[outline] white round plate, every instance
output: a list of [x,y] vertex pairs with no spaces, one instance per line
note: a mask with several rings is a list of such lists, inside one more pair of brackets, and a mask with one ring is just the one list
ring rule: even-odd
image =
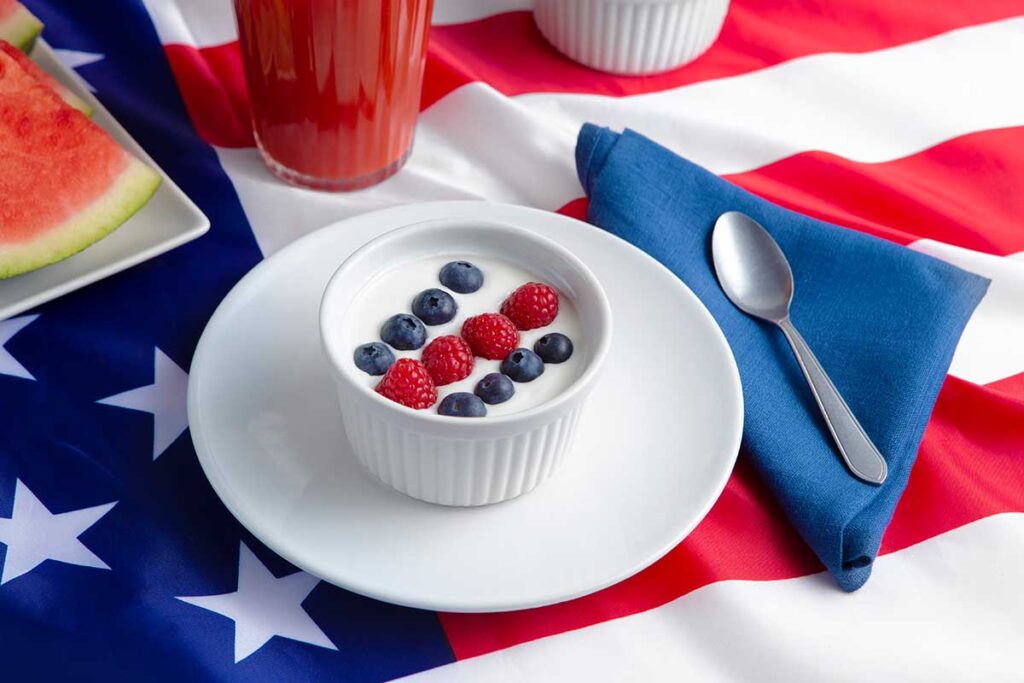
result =
[[[223,301],[206,328],[191,364],[188,403],[191,432],[205,474],[229,510],[262,542],[300,568],[354,592],[393,603],[442,611],[502,611],[547,605],[591,593],[640,571],[674,547],[706,514],[724,487],[738,452],[742,422],[742,399],[737,368],[723,335],[703,305],[676,277],[640,250],[586,223],[545,211],[479,202],[443,202],[394,208],[347,219],[297,241],[253,269]],[[568,247],[594,271],[610,297],[616,331],[604,373],[582,417],[575,447],[561,470],[534,491],[518,499],[482,508],[446,508],[409,498],[377,482],[351,455],[340,419],[334,387],[318,340],[317,313],[327,280],[346,257],[370,238],[408,223],[446,217],[471,217],[533,229]]]

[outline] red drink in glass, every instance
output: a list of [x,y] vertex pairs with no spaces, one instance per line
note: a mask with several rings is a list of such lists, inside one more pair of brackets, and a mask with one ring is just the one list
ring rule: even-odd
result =
[[292,183],[320,189],[353,190],[372,185],[394,174],[407,159],[412,145],[419,102],[433,0],[234,0],[257,144],[268,166],[276,175]]

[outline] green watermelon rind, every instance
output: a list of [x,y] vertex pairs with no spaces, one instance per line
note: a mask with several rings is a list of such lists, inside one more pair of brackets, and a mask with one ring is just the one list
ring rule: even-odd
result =
[[0,36],[27,54],[31,51],[36,39],[42,31],[44,26],[41,21],[22,6],[18,6],[14,13],[0,24]]
[[80,111],[88,117],[92,117],[94,113],[93,107],[83,99],[73,92],[73,91],[62,84],[58,84],[61,86],[56,90],[63,100],[70,106]]
[[148,203],[162,182],[162,177],[142,162],[133,157],[127,169],[121,173],[108,191],[61,225],[50,229],[37,237],[17,245],[0,245],[0,279],[5,279],[41,268],[65,259],[85,249],[108,235],[118,228]]

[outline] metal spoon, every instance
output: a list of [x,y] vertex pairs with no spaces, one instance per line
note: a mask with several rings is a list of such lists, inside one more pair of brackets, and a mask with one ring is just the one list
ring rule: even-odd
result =
[[739,309],[752,316],[777,324],[789,342],[842,457],[850,471],[859,479],[874,484],[883,484],[887,475],[886,462],[865,432],[789,318],[789,309],[794,291],[792,271],[782,251],[767,231],[753,219],[739,212],[726,212],[717,220],[712,237],[712,252],[714,265],[719,282],[726,295]]

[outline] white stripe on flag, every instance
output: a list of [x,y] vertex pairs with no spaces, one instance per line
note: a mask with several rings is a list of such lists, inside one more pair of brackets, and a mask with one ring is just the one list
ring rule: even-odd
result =
[[533,0],[435,0],[432,21],[434,25],[465,23],[512,11],[532,9]]
[[238,35],[231,0],[142,0],[153,22],[161,44],[180,44],[198,47],[210,47],[234,41]]
[[531,94],[517,98],[536,115],[573,130],[584,120],[619,128],[630,126],[721,175],[743,172],[804,151],[825,151],[859,162],[880,162],[909,155],[966,133],[1024,124],[1024,89],[1018,86],[1019,75],[1012,65],[1024,63],[1024,16],[953,31],[921,41],[863,54],[816,54],[736,77],[702,82],[681,88],[622,98],[573,94]]
[[991,279],[991,284],[985,297],[974,313],[957,347],[949,373],[977,384],[986,384],[1024,372],[1024,268],[1019,257],[1008,258],[981,253],[926,239],[912,243],[911,248],[941,259],[959,267]]
[[728,581],[709,585],[656,609],[434,669],[402,680],[417,683],[456,683],[532,681],[741,681],[746,680],[811,681],[978,681],[1019,680],[1022,672],[1020,634],[1024,633],[1024,591],[1020,590],[1020,568],[1024,562],[1024,514],[1012,513],[986,518],[877,560],[871,582],[854,594],[841,593],[826,574],[769,582]]

